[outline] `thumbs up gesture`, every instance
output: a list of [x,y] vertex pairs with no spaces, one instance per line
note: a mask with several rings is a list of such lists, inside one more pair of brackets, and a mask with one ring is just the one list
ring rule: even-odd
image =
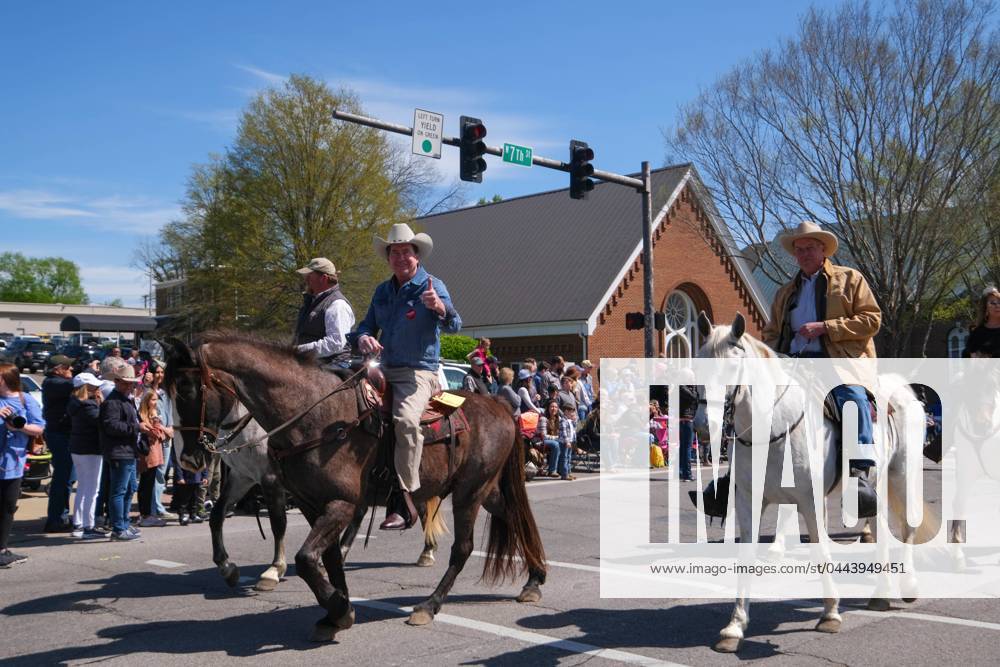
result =
[[425,288],[421,295],[421,300],[425,307],[435,312],[440,317],[444,317],[446,310],[444,303],[437,294],[434,288],[432,280],[428,278]]

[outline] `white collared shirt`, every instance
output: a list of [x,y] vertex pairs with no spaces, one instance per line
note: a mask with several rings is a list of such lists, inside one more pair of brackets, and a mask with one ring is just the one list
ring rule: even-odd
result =
[[[300,345],[296,348],[301,352],[314,351],[320,359],[341,353],[348,346],[346,334],[350,332],[355,323],[355,317],[352,309],[348,302],[337,298],[324,312],[325,336],[313,342]],[[321,299],[329,290],[314,296],[315,301]]]

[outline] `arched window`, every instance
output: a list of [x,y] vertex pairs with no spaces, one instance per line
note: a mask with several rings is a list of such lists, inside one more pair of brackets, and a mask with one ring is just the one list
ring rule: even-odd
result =
[[674,290],[667,298],[664,305],[666,327],[663,333],[663,344],[664,356],[668,358],[688,358],[698,353],[701,343],[697,329],[697,312],[694,303],[688,294],[680,290]]
[[963,325],[959,324],[951,330],[948,335],[948,358],[961,358],[965,350],[969,332]]

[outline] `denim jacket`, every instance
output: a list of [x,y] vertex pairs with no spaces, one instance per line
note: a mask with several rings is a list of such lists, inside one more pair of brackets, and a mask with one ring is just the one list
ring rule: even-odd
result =
[[[418,266],[415,276],[397,290],[394,277],[380,284],[375,291],[367,313],[354,335],[358,338],[362,335],[376,336],[377,331],[381,331],[380,342],[383,347],[382,362],[386,367],[406,367],[436,371],[439,365],[440,351],[440,333],[457,333],[461,328],[461,320],[453,305],[445,284],[439,278],[431,278],[422,266]],[[429,279],[433,279],[434,288],[447,310],[443,318],[426,308],[420,298]]]

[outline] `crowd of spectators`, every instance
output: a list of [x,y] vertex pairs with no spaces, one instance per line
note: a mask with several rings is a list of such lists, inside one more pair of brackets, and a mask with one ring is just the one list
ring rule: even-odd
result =
[[[35,439],[43,438],[51,453],[51,473],[44,533],[69,533],[80,540],[109,539],[128,543],[140,537],[144,528],[165,526],[171,520],[183,525],[205,521],[210,471],[187,473],[178,466],[173,450],[173,410],[168,393],[161,387],[165,368],[153,359],[142,359],[136,350],[125,359],[117,347],[101,361],[89,360],[84,364],[58,353],[50,358],[42,388],[42,405],[21,390],[20,370],[13,365],[0,363],[0,567],[8,567],[27,559],[8,548],[27,455]],[[173,508],[164,507],[163,497],[170,471],[174,478]],[[138,514],[132,515],[133,500],[138,492]]]

